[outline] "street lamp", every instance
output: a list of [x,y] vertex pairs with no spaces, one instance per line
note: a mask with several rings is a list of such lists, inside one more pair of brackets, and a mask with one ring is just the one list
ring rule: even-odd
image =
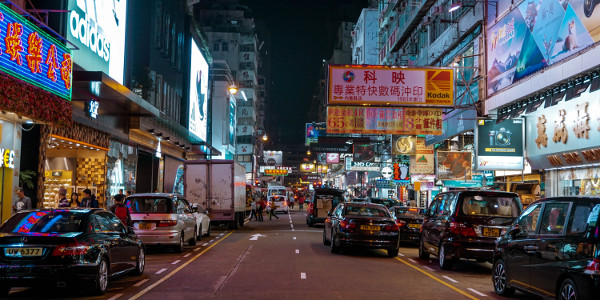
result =
[[311,151],[309,150],[307,150],[306,154],[310,156],[311,155]]
[[461,6],[462,8],[462,2],[460,1],[453,3],[448,10],[448,12],[452,12],[458,10]]
[[266,133],[262,136],[262,140],[266,142],[268,139],[268,135],[267,137]]
[[237,93],[238,89],[236,85],[235,84],[231,84],[228,89],[229,92],[233,95]]

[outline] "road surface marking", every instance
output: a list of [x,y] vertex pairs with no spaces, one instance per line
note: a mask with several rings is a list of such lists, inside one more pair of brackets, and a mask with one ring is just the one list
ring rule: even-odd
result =
[[417,263],[414,259],[410,258],[408,260],[414,263]]
[[294,228],[294,225],[292,224],[290,224],[291,228]]
[[419,267],[409,263],[402,259],[397,257],[395,257],[395,259],[416,270],[436,281],[444,285],[458,293],[470,299],[474,300],[478,300],[479,299],[466,292],[442,280],[435,276],[420,268]]
[[299,254],[299,249],[296,249],[295,252],[297,254]]
[[401,253],[399,253],[399,256],[403,256],[404,258],[405,255]]
[[[209,243],[205,243],[201,246],[207,246],[208,244]],[[197,249],[194,251],[199,250],[199,248]]]
[[266,237],[265,235],[259,234],[253,234],[251,238],[248,240],[258,240],[259,237]]
[[471,288],[467,288],[467,290],[469,290],[478,295],[482,297],[487,297],[487,295],[480,292],[476,290]]
[[134,300],[139,298],[155,287],[162,283],[171,277],[185,267],[194,261],[199,257],[218,244],[236,231],[232,231],[232,232],[228,234],[222,239],[216,243],[211,245],[180,266],[165,276],[145,289],[137,293],[137,294],[130,298],[130,300]]
[[214,239],[213,239],[208,242],[210,243],[214,242]]
[[219,236],[223,236],[224,234],[225,233],[221,233],[220,235],[219,233]]
[[293,237],[294,240],[296,240],[296,237]]
[[442,276],[442,277],[454,283],[458,283],[458,281],[452,278],[445,275]]
[[124,295],[122,294],[117,294],[112,297],[107,300],[114,300]]
[[177,260],[171,263],[173,265],[177,264],[182,260]]
[[192,253],[189,253],[183,256],[185,258],[189,257]]
[[167,270],[167,268],[162,268],[164,269],[161,269],[154,274],[160,274]]
[[150,280],[148,279],[144,279],[140,281],[137,283],[133,285],[137,287],[138,287],[142,285],[146,282]]
[[214,238],[215,240],[221,238],[218,236]]
[[237,270],[239,265],[242,261],[247,255],[250,251],[254,245],[250,245],[246,251],[244,253],[238,260],[234,266],[227,275],[222,277],[216,289],[215,290],[213,295],[217,296],[216,295],[227,282],[227,281]]
[[435,270],[429,267],[425,266],[422,267],[432,272],[435,272]]
[[295,231],[295,229],[293,228],[290,230]]
[[300,274],[300,278],[302,279],[306,279],[306,273],[302,272]]

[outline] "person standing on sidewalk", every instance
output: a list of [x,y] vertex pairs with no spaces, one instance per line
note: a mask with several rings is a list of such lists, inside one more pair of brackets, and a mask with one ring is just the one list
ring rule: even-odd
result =
[[253,198],[251,201],[251,214],[249,220],[251,221],[253,217],[254,217],[257,222],[258,220],[257,211],[257,207],[256,202]]
[[29,197],[25,196],[24,191],[22,187],[19,187],[17,190],[16,195],[17,193],[17,198],[14,203],[12,207],[13,212],[16,213],[23,210],[28,210],[32,209],[31,199]]

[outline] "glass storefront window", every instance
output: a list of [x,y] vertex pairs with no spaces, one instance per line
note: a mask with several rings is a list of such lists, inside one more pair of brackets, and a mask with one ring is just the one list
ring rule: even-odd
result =
[[123,144],[117,141],[110,141],[110,149],[107,156],[107,199],[110,199],[119,192],[119,189],[123,189],[123,193],[130,191],[135,194],[136,182],[136,173],[138,157],[137,149],[138,148]]
[[587,168],[583,169],[575,169],[563,170],[558,173],[558,196],[574,196],[578,195],[585,196],[595,196],[600,195],[600,168]]

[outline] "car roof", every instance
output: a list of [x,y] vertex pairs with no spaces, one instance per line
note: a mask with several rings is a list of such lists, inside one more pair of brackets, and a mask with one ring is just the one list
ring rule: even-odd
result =
[[348,206],[361,207],[375,207],[382,208],[380,207],[386,208],[386,206],[380,204],[364,202],[345,202],[344,204]]
[[598,203],[600,204],[600,196],[556,196],[554,197],[542,198],[528,205],[530,206],[534,204],[542,202],[555,201],[566,201],[583,203],[587,203],[591,202]]
[[495,194],[509,196],[518,196],[518,194],[513,192],[499,191],[495,190],[477,189],[467,189],[461,190],[463,189],[459,190],[455,190],[441,193],[439,194],[448,193],[460,193],[458,194],[465,193],[465,194],[472,193],[476,194],[478,193],[491,194]]
[[174,193],[139,193],[128,196],[128,198],[133,197],[184,197],[180,194]]

